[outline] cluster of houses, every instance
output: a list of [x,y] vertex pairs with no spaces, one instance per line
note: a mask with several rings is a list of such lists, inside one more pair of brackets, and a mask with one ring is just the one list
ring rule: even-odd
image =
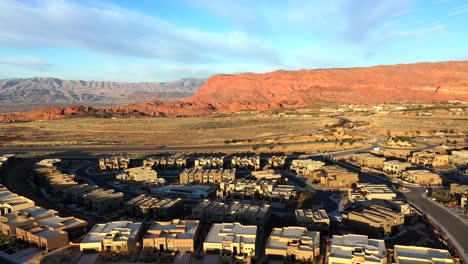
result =
[[324,188],[348,188],[354,183],[358,182],[359,180],[358,174],[347,170],[339,166],[334,165],[326,166],[324,162],[308,159],[310,160],[293,160],[291,163],[290,169],[300,175],[306,178],[309,183],[313,183],[319,185]]

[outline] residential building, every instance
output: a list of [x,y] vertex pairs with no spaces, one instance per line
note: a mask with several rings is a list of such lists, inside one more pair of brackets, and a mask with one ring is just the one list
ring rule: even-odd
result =
[[20,210],[29,208],[35,206],[35,202],[25,197],[17,195],[17,194],[11,192],[4,186],[0,184],[0,216],[2,216],[12,212],[20,211]]
[[233,223],[221,223],[213,224],[210,229],[203,244],[203,249],[205,253],[210,253],[214,252],[219,253],[225,253],[235,255],[245,254],[249,256],[255,256],[255,250],[257,231],[257,226],[247,226],[235,222]]
[[276,256],[285,257],[290,257],[293,261],[297,260],[304,261],[310,261],[320,254],[320,232],[308,231],[305,227],[289,226],[291,227],[273,228],[265,247],[265,255],[268,257]]
[[246,156],[241,157],[233,156],[231,159],[231,167],[234,168],[242,169],[255,170],[259,170],[260,168],[260,156],[254,156],[250,157]]
[[254,177],[257,179],[271,180],[272,179],[277,180],[281,180],[281,174],[277,173],[276,174],[274,170],[264,170],[260,171],[254,171],[251,173],[253,177]]
[[98,189],[87,193],[83,195],[84,206],[87,210],[91,210],[100,213],[105,213],[114,212],[122,208],[123,204],[124,194],[120,192],[116,192],[111,189],[108,190]]
[[79,184],[63,190],[61,195],[65,203],[70,204],[76,204],[80,206],[84,206],[84,195],[93,191],[98,190],[102,190],[98,186],[85,184]]
[[468,194],[468,185],[463,185],[455,183],[451,183],[450,186],[450,194],[453,195],[459,195]]
[[115,157],[111,158],[103,158],[99,159],[99,166],[101,170],[101,171],[112,170],[117,170],[126,169],[129,167],[130,159],[121,157]]
[[328,260],[328,264],[383,264],[387,264],[387,252],[384,240],[370,239],[366,236],[353,234],[347,234],[343,235],[334,235],[332,238],[329,252],[327,254]]
[[305,175],[310,175],[324,166],[325,164],[324,162],[310,159],[295,159],[297,160],[292,160],[291,164],[290,169],[298,174]]
[[348,190],[348,197],[351,202],[357,201],[377,199],[392,200],[396,198],[396,193],[391,190],[387,185],[383,184],[365,184],[357,183],[355,187]]
[[58,212],[54,210],[49,210],[36,206],[31,207],[17,211],[0,216],[0,221],[1,231],[3,235],[10,236],[16,236],[16,228],[19,227],[31,225],[34,221],[58,215]]
[[352,183],[359,182],[359,178],[357,173],[351,172],[345,169],[335,165],[330,166],[326,166],[321,169],[318,173],[320,177],[320,184],[325,187],[334,188],[339,188],[350,187]]
[[409,160],[412,163],[421,165],[425,166],[440,167],[446,166],[449,162],[449,155],[443,154],[438,154],[433,152],[425,151],[419,151],[421,152],[417,152],[413,153]]
[[421,185],[442,185],[442,178],[436,173],[434,173],[428,170],[408,170],[403,173],[402,177],[407,180],[410,181],[417,183]]
[[326,211],[322,209],[323,210],[300,209],[295,210],[296,221],[298,225],[306,228],[310,231],[322,231],[328,234],[330,224],[330,220]]
[[384,172],[394,174],[401,175],[404,171],[412,166],[411,163],[407,162],[403,162],[396,160],[390,160],[388,161],[384,161],[383,166],[383,170]]
[[195,252],[195,241],[198,235],[199,229],[199,220],[186,220],[174,219],[166,222],[156,222],[152,223],[147,232],[143,238],[143,249],[147,250],[149,249],[163,251],[168,251],[172,252],[177,251],[182,252]]
[[381,169],[383,168],[383,164],[385,160],[385,157],[380,157],[373,155],[369,153],[362,153],[360,154],[356,154],[351,157],[353,160],[357,162],[360,166],[377,169]]
[[117,221],[99,224],[96,224],[80,243],[80,250],[84,252],[91,252],[110,251],[119,253],[120,252],[127,252],[136,250],[139,244],[139,238],[142,227],[142,224],[138,222],[134,223],[129,221]]
[[183,156],[159,156],[161,157],[157,157],[149,158],[144,160],[143,163],[144,166],[148,166],[155,169],[183,169],[187,167],[187,162],[188,158]]
[[286,163],[287,156],[273,156],[269,158],[268,159],[268,164],[270,168],[278,169],[282,169],[285,167]]
[[437,249],[424,247],[412,246],[394,245],[394,259],[396,264],[418,263],[422,264],[443,263],[447,264],[451,264],[455,263],[454,259],[453,259],[448,251],[443,249]]
[[123,173],[117,174],[116,179],[121,181],[137,183],[144,183],[157,182],[158,179],[157,172],[151,168],[147,167],[137,167],[133,168],[125,169]]
[[236,169],[200,169],[192,168],[183,170],[180,174],[180,184],[197,183],[217,183],[226,180],[235,180]]
[[397,212],[385,207],[377,205],[373,205],[359,212],[357,211],[350,212],[347,214],[343,215],[343,218],[348,225],[354,229],[358,230],[364,234],[374,237],[378,238],[390,234],[395,234],[400,231],[404,224],[404,214]]
[[449,159],[450,163],[457,165],[461,165],[468,164],[468,150],[463,150],[455,151],[456,150],[452,151],[450,157],[449,155]]
[[181,198],[169,199],[159,199],[154,197],[150,197],[143,195],[141,195],[128,201],[123,205],[127,213],[128,214],[133,217],[144,218],[148,217],[155,220],[168,220],[180,217],[184,209],[183,205],[183,201]]
[[217,196],[222,198],[230,196],[234,199],[239,200],[252,200],[254,199],[259,200],[263,199],[265,200],[282,202],[291,200],[295,198],[297,194],[293,185],[280,185],[277,180],[268,180],[264,179],[256,180],[247,179],[243,178],[244,179],[237,179],[229,181],[221,181],[217,190]]
[[208,157],[200,157],[196,159],[195,158],[194,164],[195,168],[200,169],[222,169],[224,166],[224,157],[216,157],[210,156]]

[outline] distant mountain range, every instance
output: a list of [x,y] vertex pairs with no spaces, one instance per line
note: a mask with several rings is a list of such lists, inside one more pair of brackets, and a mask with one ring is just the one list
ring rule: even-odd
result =
[[[281,70],[263,74],[247,73],[232,75],[216,75],[207,80],[189,81],[189,85],[176,82],[180,92],[187,92],[184,88],[191,87],[188,93],[193,93],[199,83],[204,82],[193,96],[179,101],[167,101],[153,100],[149,97],[145,97],[146,102],[126,104],[109,108],[101,108],[77,106],[71,107],[54,107],[36,109],[30,112],[9,114],[0,116],[0,121],[22,121],[60,118],[81,115],[103,115],[107,116],[115,114],[141,116],[190,116],[211,114],[215,112],[235,112],[245,110],[263,110],[306,107],[317,102],[355,103],[368,104],[391,102],[432,102],[452,100],[468,101],[468,61],[452,61],[448,62],[384,65],[359,68],[325,69],[290,71]],[[106,94],[108,98],[124,98],[135,94],[135,91],[129,92],[134,84],[112,84],[109,89],[103,82],[86,82],[82,85],[76,84],[75,93],[65,93],[64,97],[75,103],[82,101],[87,105],[99,99],[100,93]],[[29,89],[11,89],[10,93],[17,94],[18,102],[25,100],[35,101],[60,100],[64,93],[60,88],[38,89],[32,88],[30,94],[23,94]],[[162,88],[141,89],[145,92],[157,93],[166,90]],[[64,81],[57,80],[60,86],[52,84],[46,87],[64,87]],[[153,87],[151,84],[137,84],[143,87]],[[164,88],[169,84],[159,84]],[[4,98],[1,91],[0,98]],[[53,83],[51,79],[45,79]],[[154,87],[160,87],[156,83]]]
[[175,81],[160,83],[155,82],[149,83],[129,83],[98,81],[76,81],[62,80],[54,78],[29,78],[27,79],[12,79],[0,80],[0,112],[23,111],[32,109],[43,106],[68,106],[76,104],[79,105],[102,106],[112,106],[150,101],[180,100],[192,96],[205,81],[205,79],[187,78]]

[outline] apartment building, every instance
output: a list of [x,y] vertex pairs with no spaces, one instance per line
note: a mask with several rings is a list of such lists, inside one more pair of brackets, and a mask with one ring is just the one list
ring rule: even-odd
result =
[[195,168],[200,169],[222,169],[224,166],[224,157],[216,157],[210,156],[208,157],[200,157],[196,159],[195,158],[194,164]]
[[383,166],[383,171],[387,173],[395,174],[400,175],[406,170],[412,166],[411,163],[407,162],[403,162],[396,160],[390,160],[388,161],[384,161]]
[[369,153],[362,153],[360,154],[356,154],[351,157],[355,162],[361,166],[371,168],[377,169],[381,169],[383,168],[383,164],[385,160],[385,157],[380,157],[373,155]]
[[278,169],[282,169],[285,167],[286,163],[287,156],[273,156],[269,158],[268,159],[268,164],[270,168]]
[[257,226],[248,226],[235,222],[233,223],[218,223],[212,225],[203,244],[203,249],[205,253],[223,253],[234,255],[238,255],[245,254],[249,256],[255,256],[255,250],[257,231]]
[[100,213],[105,213],[114,212],[122,208],[124,199],[124,194],[120,192],[116,192],[111,189],[107,190],[101,189],[97,189],[83,195],[84,206],[87,210],[91,210]]
[[134,223],[129,221],[114,221],[95,225],[85,237],[80,244],[80,250],[84,252],[91,252],[110,251],[119,253],[122,252],[128,252],[136,250],[139,245],[139,239],[142,227],[142,224],[138,222]]
[[357,183],[355,187],[348,190],[348,196],[350,201],[353,202],[376,199],[391,200],[396,199],[396,193],[391,190],[387,185],[383,184],[365,184]]
[[252,176],[256,178],[256,179],[271,180],[281,180],[281,174],[277,173],[276,174],[274,170],[264,170],[260,171],[255,171],[251,172]]
[[350,187],[352,183],[359,182],[359,178],[357,173],[351,172],[345,169],[335,165],[327,166],[323,167],[318,173],[320,177],[320,184],[325,187],[334,188],[339,188]]
[[186,220],[175,219],[165,222],[156,222],[152,223],[147,232],[143,238],[143,250],[154,250],[174,252],[177,251],[182,252],[195,252],[195,241],[198,235],[199,229],[199,220]]
[[377,205],[373,205],[359,212],[358,211],[350,212],[342,217],[348,225],[354,229],[359,231],[369,236],[378,238],[382,237],[386,235],[395,234],[400,231],[404,224],[404,214],[397,212],[385,207]]
[[236,169],[202,169],[192,168],[183,170],[180,174],[180,184],[197,183],[216,183],[227,180],[235,180]]
[[1,231],[3,235],[10,236],[16,236],[16,228],[29,225],[38,220],[58,215],[58,212],[54,210],[49,210],[36,206],[32,207],[28,208],[17,211],[0,216],[0,221]]
[[456,263],[453,258],[447,250],[422,247],[412,246],[394,245],[394,259],[396,264],[419,263],[428,263],[426,264],[435,263],[440,263],[451,264]]
[[146,183],[155,182],[158,180],[158,176],[156,171],[151,168],[142,166],[144,167],[137,167],[133,168],[125,169],[123,173],[117,174],[116,179],[121,181],[133,183]]
[[325,210],[297,209],[295,211],[296,221],[297,225],[307,228],[307,230],[312,231],[323,231],[324,233],[328,233],[330,224],[330,220]]
[[282,202],[283,201],[288,201],[293,199],[298,195],[293,185],[280,185],[277,180],[265,180],[267,179],[255,180],[248,179],[242,178],[244,179],[237,179],[229,181],[224,181],[220,182],[219,188],[217,190],[217,196],[222,198],[230,196],[234,199],[239,200],[252,200],[254,199],[259,200],[263,199],[265,200]]
[[144,218],[148,217],[155,220],[167,220],[174,219],[180,217],[184,209],[183,204],[183,199],[179,198],[171,199],[170,198],[164,199],[159,199],[154,197],[150,197],[143,195],[141,195],[128,201],[123,205],[128,215],[133,217]]
[[310,159],[295,159],[297,160],[292,160],[291,164],[290,169],[298,174],[305,175],[310,175],[316,171],[322,168],[325,164],[324,162]]
[[405,171],[402,175],[403,179],[417,183],[421,185],[442,185],[442,178],[436,173],[434,173],[428,170],[407,170],[409,171]]
[[320,232],[308,231],[305,227],[289,226],[291,227],[273,228],[265,247],[265,255],[268,257],[282,257],[284,258],[289,257],[293,261],[312,261],[315,257],[320,255]]
[[161,157],[156,157],[145,159],[143,162],[143,166],[146,166],[157,169],[182,169],[187,168],[187,164],[188,158],[183,156],[159,156]]
[[79,184],[63,190],[62,191],[61,198],[62,196],[64,202],[68,204],[76,204],[80,206],[84,206],[85,202],[84,201],[84,195],[91,192],[96,190],[100,190],[99,186],[84,184]]
[[450,156],[449,157],[449,162],[456,165],[461,165],[468,164],[468,150],[463,150],[455,151],[456,150],[452,151]]
[[260,156],[251,156],[253,157],[245,156],[240,157],[234,156],[231,159],[231,168],[243,169],[254,170],[260,170],[260,165],[261,167],[260,160]]
[[17,195],[17,194],[11,192],[4,186],[0,184],[0,216],[6,215],[6,214],[19,211],[23,209],[26,209],[35,206],[35,202],[25,197]]
[[449,162],[449,155],[443,154],[438,154],[433,152],[425,151],[419,151],[421,152],[417,152],[413,153],[409,160],[412,163],[421,165],[425,166],[440,167],[446,166]]
[[353,264],[357,263],[366,264],[387,264],[387,252],[384,240],[370,239],[366,235],[346,234],[344,235],[334,235],[332,238],[329,252],[327,254],[328,260],[328,264]]
[[240,222],[241,224],[254,225],[258,226],[262,231],[269,220],[271,215],[270,206],[266,204],[260,205],[255,205],[236,201],[228,203],[207,200],[203,200],[192,210],[193,218],[198,219],[203,223],[235,222]]
[[99,169],[100,167],[101,171],[114,170],[119,170],[126,169],[129,167],[130,159],[121,157],[114,157],[112,158],[103,158],[99,159]]

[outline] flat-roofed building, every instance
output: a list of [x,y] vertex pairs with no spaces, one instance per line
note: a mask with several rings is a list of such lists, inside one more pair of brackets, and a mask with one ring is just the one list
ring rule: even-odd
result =
[[222,169],[224,166],[224,157],[216,157],[211,156],[207,157],[199,157],[195,159],[194,164],[195,168],[202,169]]
[[20,210],[29,208],[35,206],[35,202],[25,197],[17,195],[17,194],[11,192],[4,186],[0,184],[0,216],[13,212],[15,212]]
[[270,206],[266,204],[260,205],[255,205],[247,203],[243,203],[235,201],[228,203],[206,200],[202,200],[192,211],[193,217],[200,220],[203,223],[237,222],[240,222],[241,224],[254,225],[258,226],[260,229],[264,229],[270,218],[271,214]]
[[85,237],[80,244],[80,250],[84,252],[91,252],[110,251],[119,253],[120,252],[129,252],[137,249],[139,242],[139,237],[141,232],[142,226],[140,222],[135,223],[128,221],[114,221],[95,225]]
[[223,198],[229,196],[233,199],[238,200],[264,200],[281,202],[293,200],[297,195],[294,185],[284,185],[278,184],[278,181],[274,179],[265,179],[255,180],[242,178],[244,179],[238,179],[220,182],[219,187],[217,190],[217,196]]
[[383,184],[365,184],[357,183],[355,188],[350,188],[348,191],[348,197],[351,202],[357,201],[377,199],[392,200],[396,198],[396,193],[391,190],[387,185]]
[[233,156],[231,159],[231,167],[234,168],[242,169],[255,170],[259,170],[261,165],[260,162],[260,156],[256,155],[251,157],[247,156],[237,157],[239,156]]
[[359,182],[359,178],[357,173],[351,172],[345,169],[335,165],[330,166],[321,167],[323,168],[319,171],[320,179],[320,184],[325,187],[338,188],[350,187],[354,183]]
[[305,261],[310,261],[320,254],[320,232],[308,231],[305,227],[289,226],[290,227],[277,228],[273,228],[265,247],[265,255],[269,257],[273,256],[288,257],[292,258],[292,260]]
[[451,183],[450,186],[450,194],[455,195],[459,195],[468,194],[468,185],[463,185],[456,183]]
[[468,164],[468,150],[458,150],[460,151],[455,150],[453,151],[452,151],[450,156],[449,157],[449,162],[453,164],[459,165],[463,165]]
[[127,182],[134,182],[138,183],[147,182],[156,182],[158,178],[157,172],[151,168],[147,167],[137,167],[133,168],[125,169],[123,173],[118,174],[116,177],[117,180],[119,180]]
[[160,199],[154,197],[150,197],[143,195],[141,195],[128,201],[123,205],[127,213],[128,214],[133,217],[144,218],[148,217],[155,220],[168,220],[180,217],[184,209],[183,204],[183,199],[179,198],[171,199],[172,198]]
[[83,199],[84,205],[86,209],[101,213],[106,213],[118,210],[122,208],[124,199],[124,194],[120,192],[116,192],[113,190],[108,190],[98,189],[87,193],[83,195]]
[[439,167],[446,166],[449,162],[449,155],[436,153],[427,151],[419,151],[421,152],[417,152],[413,153],[409,160],[412,163],[421,165],[426,166]]
[[390,161],[385,161],[383,164],[383,170],[384,172],[394,174],[401,175],[404,171],[412,166],[411,163],[407,162],[403,162],[396,160],[388,160]]
[[329,252],[327,254],[328,260],[328,264],[354,264],[358,263],[365,264],[387,264],[387,252],[384,240],[370,239],[366,235],[346,234],[344,235],[334,235],[332,238]]
[[155,168],[164,169],[182,169],[187,167],[187,162],[188,158],[184,156],[158,156],[160,157],[155,157],[149,158],[144,160],[143,163],[144,166],[148,166],[157,169]]
[[183,170],[180,174],[180,184],[197,183],[218,183],[222,181],[229,180],[235,180],[236,169],[200,169],[192,168]]
[[369,153],[362,153],[360,154],[356,154],[351,157],[353,160],[357,162],[360,166],[377,169],[381,169],[383,168],[383,164],[385,160],[385,157],[380,157],[373,155]]
[[255,256],[255,250],[257,231],[257,226],[249,226],[234,222],[235,223],[217,223],[212,225],[203,244],[203,249],[205,253],[225,253],[233,255],[247,254],[249,256]]
[[277,173],[276,174],[274,170],[265,170],[261,171],[254,171],[251,173],[254,178],[259,179],[272,180],[270,179],[280,180],[282,176],[280,175],[282,174]]
[[310,231],[322,231],[328,234],[330,224],[330,220],[326,211],[322,209],[323,210],[300,209],[295,210],[296,221],[298,225],[306,228]]
[[324,162],[310,159],[295,159],[297,160],[292,160],[291,164],[290,169],[298,174],[305,175],[310,175],[316,171],[322,168],[325,164]]
[[268,159],[268,163],[269,167],[276,169],[281,169],[285,167],[286,163],[287,156],[273,156],[269,158]]
[[84,195],[93,191],[102,189],[95,185],[81,184],[79,184],[63,190],[62,191],[62,197],[65,203],[67,203],[76,204],[80,206],[84,206]]
[[114,157],[112,158],[103,158],[99,159],[99,166],[102,171],[111,170],[117,170],[126,169],[129,167],[130,159],[122,157]]
[[373,205],[359,212],[357,211],[350,212],[347,214],[343,215],[343,218],[348,225],[352,228],[372,237],[380,238],[386,235],[396,234],[400,231],[404,224],[404,214],[395,211],[385,207],[377,205]]
[[195,241],[198,235],[199,229],[199,220],[186,220],[175,219],[165,222],[156,222],[152,223],[147,232],[143,238],[143,249],[147,250],[149,249],[154,250],[176,252],[174,251],[185,252],[195,252]]
[[443,264],[441,263],[448,264],[455,263],[454,259],[447,250],[441,249],[428,248],[426,247],[410,246],[394,245],[394,259],[396,264]]
[[421,185],[440,185],[442,184],[442,180],[441,176],[436,173],[432,172],[428,170],[408,170],[403,173],[402,177],[407,180],[417,183]]
[[28,208],[17,211],[0,216],[0,224],[3,235],[10,236],[16,236],[16,228],[19,227],[31,225],[34,221],[58,215],[58,212],[54,210],[50,210],[42,208],[43,207],[35,206]]

